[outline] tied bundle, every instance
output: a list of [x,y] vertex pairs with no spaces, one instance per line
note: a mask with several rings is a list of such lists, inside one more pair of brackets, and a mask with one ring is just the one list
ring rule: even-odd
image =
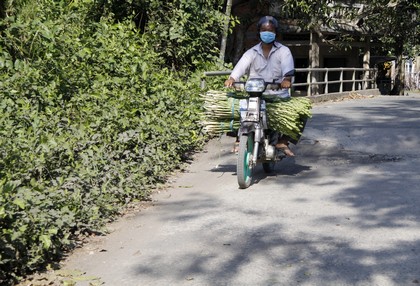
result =
[[234,131],[238,129],[240,125],[239,103],[239,99],[237,98],[230,97],[228,92],[222,91],[209,90],[206,94],[201,95],[204,101],[203,109],[204,107],[204,112],[201,124],[208,135],[213,136],[219,135],[223,133]]
[[271,102],[266,102],[267,115],[267,119],[269,128],[278,132],[284,134],[297,141],[300,137],[303,131],[307,119],[311,117],[311,109],[312,107],[311,102],[308,98],[298,97],[289,97],[291,98],[277,99]]
[[[239,100],[245,98],[240,93],[236,94],[231,92],[210,90],[202,96],[204,100],[204,111],[203,118],[201,123],[206,133],[211,136],[221,135],[220,134],[237,130],[240,125],[240,121]],[[266,100],[266,109],[269,128],[283,134],[288,136],[294,140],[298,140],[303,131],[306,120],[311,117],[311,100],[301,97],[291,97],[286,99],[276,98]]]

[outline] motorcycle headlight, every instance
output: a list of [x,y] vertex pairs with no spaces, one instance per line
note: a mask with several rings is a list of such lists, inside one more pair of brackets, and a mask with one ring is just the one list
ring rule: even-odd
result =
[[264,79],[250,79],[246,82],[245,87],[245,91],[250,92],[263,92],[265,89],[265,83]]

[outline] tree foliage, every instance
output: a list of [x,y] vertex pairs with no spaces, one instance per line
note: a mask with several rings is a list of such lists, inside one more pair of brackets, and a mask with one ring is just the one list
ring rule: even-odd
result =
[[[397,59],[396,64],[396,76],[394,88],[391,92],[393,94],[402,94],[404,87],[404,58],[411,58],[420,55],[419,19],[420,13],[420,2],[408,0],[390,1],[378,0],[370,2],[364,18],[365,20],[364,24],[370,32],[381,44],[379,50],[383,54],[388,54],[395,55]],[[390,23],[385,26],[384,23]]]
[[398,70],[396,87],[394,93],[401,93],[403,80],[402,64],[403,56],[410,57],[419,55],[420,38],[419,37],[419,25],[420,5],[418,1],[406,0],[401,0],[343,1],[321,0],[323,1],[303,0],[284,0],[283,13],[288,14],[294,14],[297,18],[300,25],[305,29],[309,29],[321,33],[321,27],[329,27],[336,28],[334,18],[335,12],[345,6],[354,9],[348,9],[348,12],[340,14],[341,19],[350,23],[359,31],[359,36],[369,36],[373,42],[382,43],[378,47],[377,52],[385,55],[391,54],[397,56],[397,62]]
[[222,5],[224,1],[205,0],[199,1],[181,0],[164,2],[158,1],[151,3],[151,11],[154,11],[145,30],[146,34],[156,43],[158,50],[166,59],[171,59],[167,63],[172,69],[177,70],[181,66],[189,65],[193,67],[202,63],[215,61],[219,53],[218,45],[219,37],[222,33],[224,20],[223,7]]
[[[420,44],[418,34],[420,4],[415,1],[407,0],[400,0],[392,1],[388,0],[358,1],[339,1],[325,0],[321,1],[303,0],[285,0],[282,7],[284,15],[292,15],[304,29],[319,31],[321,27],[339,28],[335,26],[336,22],[333,16],[339,15],[341,19],[353,24],[360,33],[364,33],[374,37],[382,42],[385,49],[394,51],[396,49],[395,45],[402,42],[412,47]],[[346,13],[338,13],[336,12],[346,6]],[[407,49],[403,52],[410,54],[412,49]]]
[[157,0],[141,0],[123,1],[119,0],[109,1],[101,0],[96,3],[96,17],[112,14],[115,20],[119,21],[127,19],[135,21],[136,25],[149,40],[154,43],[154,47],[165,60],[165,64],[173,70],[178,70],[186,66],[193,69],[205,63],[214,61],[219,54],[218,45],[219,39],[223,29],[224,18],[226,17],[223,12],[224,5],[224,0],[198,0],[194,1],[184,0],[163,1]]

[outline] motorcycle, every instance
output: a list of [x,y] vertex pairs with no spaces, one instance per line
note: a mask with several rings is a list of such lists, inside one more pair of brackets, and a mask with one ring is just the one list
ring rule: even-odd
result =
[[267,173],[272,172],[276,162],[281,160],[286,157],[283,152],[274,148],[278,138],[278,134],[272,130],[269,130],[267,122],[267,115],[265,107],[265,101],[269,102],[273,97],[265,96],[264,92],[271,89],[274,90],[279,88],[278,83],[268,83],[259,78],[255,78],[242,82],[234,82],[233,87],[237,90],[245,90],[246,94],[245,102],[247,107],[242,109],[241,123],[238,131],[239,143],[239,147],[237,161],[237,178],[240,189],[248,188],[251,184],[253,179],[253,172],[258,163],[262,163],[263,170]]

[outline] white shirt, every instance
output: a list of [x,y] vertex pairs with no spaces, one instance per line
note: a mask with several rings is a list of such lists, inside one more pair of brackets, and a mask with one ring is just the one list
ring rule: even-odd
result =
[[[286,74],[294,71],[294,61],[290,49],[278,42],[274,42],[274,43],[267,59],[263,56],[262,43],[256,45],[245,52],[234,68],[230,76],[236,81],[239,81],[243,75],[248,75],[248,78],[262,78],[267,82],[282,82]],[[281,97],[286,97],[290,96],[287,89],[280,89],[276,91],[269,91],[270,94],[275,94]]]

